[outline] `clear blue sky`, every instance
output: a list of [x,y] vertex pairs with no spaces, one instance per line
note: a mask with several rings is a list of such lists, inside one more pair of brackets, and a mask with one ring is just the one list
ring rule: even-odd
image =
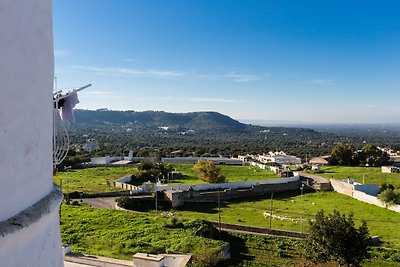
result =
[[81,103],[76,107],[88,109],[107,108],[115,110],[161,110],[171,112],[217,111],[239,120],[274,120],[314,122],[400,122],[400,1],[294,1],[184,0],[174,1],[126,0],[54,0],[54,25],[55,67],[58,80],[58,88],[67,88],[92,83],[92,87],[82,92],[79,96]]

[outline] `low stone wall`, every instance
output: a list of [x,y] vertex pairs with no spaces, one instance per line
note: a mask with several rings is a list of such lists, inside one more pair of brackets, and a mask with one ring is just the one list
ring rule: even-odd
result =
[[256,234],[266,234],[270,235],[287,237],[298,238],[305,238],[307,237],[307,233],[296,232],[280,230],[273,229],[248,226],[233,224],[224,223],[212,222],[212,224],[218,229],[220,225],[222,229],[226,230],[241,231],[248,232]]
[[130,182],[131,180],[131,176],[127,176],[121,178],[116,181],[109,181],[106,183],[110,186],[112,186],[125,189],[128,190],[136,192],[137,191],[142,191],[142,189],[140,187],[132,185],[127,182]]

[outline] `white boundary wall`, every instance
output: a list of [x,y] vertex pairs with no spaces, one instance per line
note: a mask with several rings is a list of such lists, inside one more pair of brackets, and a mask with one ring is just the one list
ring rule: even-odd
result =
[[350,184],[345,182],[332,179],[330,181],[332,186],[334,190],[335,191],[342,194],[348,195],[358,200],[366,203],[371,204],[397,212],[400,212],[400,205],[388,206],[388,207],[376,197],[357,190],[354,190],[353,185]]

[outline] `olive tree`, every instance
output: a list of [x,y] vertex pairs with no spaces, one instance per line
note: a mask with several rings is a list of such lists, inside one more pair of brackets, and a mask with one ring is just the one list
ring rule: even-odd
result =
[[345,214],[342,215],[335,209],[332,214],[325,215],[323,210],[316,214],[315,221],[310,221],[310,231],[306,243],[306,257],[314,262],[320,262],[335,261],[339,263],[339,266],[347,265],[348,266],[359,266],[364,259],[368,257],[368,242],[369,238],[368,233],[368,229],[365,221],[362,221],[361,226],[357,229],[355,226],[353,219],[353,215],[346,216]]
[[211,161],[202,160],[198,160],[196,164],[194,165],[193,169],[197,171],[200,179],[206,182],[211,183],[222,183],[226,180],[225,176],[221,175],[220,172],[220,168],[219,168]]

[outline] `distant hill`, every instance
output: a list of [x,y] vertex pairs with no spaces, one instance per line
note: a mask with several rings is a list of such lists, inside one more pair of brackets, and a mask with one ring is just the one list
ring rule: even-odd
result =
[[240,122],[220,113],[214,112],[171,113],[160,111],[114,111],[104,109],[95,111],[89,110],[75,110],[76,123],[69,125],[68,128],[71,144],[77,146],[85,144],[89,140],[98,144],[103,154],[116,155],[132,150],[139,156],[149,155],[150,151],[157,151],[163,156],[168,156],[174,151],[180,150],[184,156],[214,156],[223,155],[227,156],[248,153],[262,153],[273,150],[281,150],[302,157],[316,156],[329,154],[336,143],[353,143],[357,148],[361,148],[365,143],[371,143],[380,146],[394,147],[398,151],[399,137],[398,132],[385,131],[380,133],[376,132],[348,132],[338,133],[330,132],[325,129],[315,129],[296,127],[257,126]]
[[217,112],[170,113],[161,111],[146,111],[142,112],[132,111],[114,111],[104,109],[95,111],[89,110],[75,110],[76,123],[68,127],[71,143],[75,144],[85,144],[89,138],[102,145],[102,150],[110,154],[115,154],[122,150],[128,151],[132,149],[137,151],[138,155],[145,155],[145,150],[157,149],[164,157],[176,150],[182,150],[185,156],[196,155],[211,155],[215,156],[222,155],[236,155],[240,153],[261,153],[273,150],[283,150],[288,153],[300,156],[313,154],[318,155],[329,153],[335,142],[346,141],[333,134],[321,132],[306,128],[286,127],[267,127],[245,124]]
[[133,111],[117,111],[105,110],[76,110],[75,115],[77,124],[96,125],[128,125],[133,128],[137,127],[141,128],[146,127],[150,130],[162,127],[171,131],[184,131],[191,130],[203,132],[207,131],[242,132],[246,132],[255,130],[253,126],[241,123],[225,115],[215,112],[202,112],[180,113],[171,113],[160,111],[145,111],[141,112]]

